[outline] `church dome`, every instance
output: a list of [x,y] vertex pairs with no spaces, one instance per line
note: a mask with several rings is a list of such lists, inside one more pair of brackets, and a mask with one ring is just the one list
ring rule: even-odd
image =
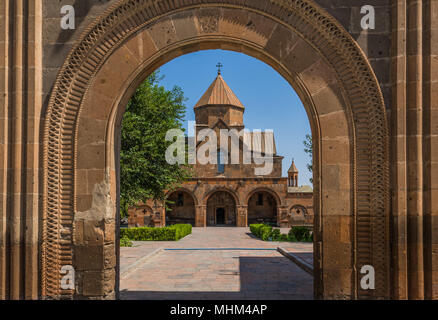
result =
[[243,105],[231,89],[224,80],[220,73],[213,82],[198,102],[194,108],[198,108],[206,106],[218,105],[222,105],[231,106],[239,108],[244,109]]

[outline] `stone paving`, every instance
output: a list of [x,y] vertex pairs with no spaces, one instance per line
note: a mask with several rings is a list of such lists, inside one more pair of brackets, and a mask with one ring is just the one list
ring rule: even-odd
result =
[[[121,274],[131,269],[121,280],[121,299],[136,299],[147,300],[162,299],[166,300],[177,299],[192,299],[196,300],[209,299],[313,299],[313,278],[275,250],[279,245],[291,252],[311,257],[312,245],[308,243],[266,242],[252,237],[248,228],[229,228],[213,227],[211,228],[193,228],[193,234],[177,242],[135,242],[135,247],[129,248],[121,248]],[[133,263],[159,248],[164,249],[159,253],[132,268]]]
[[294,254],[306,262],[312,265],[313,265],[313,252],[296,252],[292,250],[287,250],[290,252]]

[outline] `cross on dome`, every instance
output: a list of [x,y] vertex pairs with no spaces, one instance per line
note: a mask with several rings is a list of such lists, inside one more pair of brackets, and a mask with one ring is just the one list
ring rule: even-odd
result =
[[220,61],[216,66],[218,69],[218,75],[222,74],[221,73],[221,69],[223,66],[223,65]]

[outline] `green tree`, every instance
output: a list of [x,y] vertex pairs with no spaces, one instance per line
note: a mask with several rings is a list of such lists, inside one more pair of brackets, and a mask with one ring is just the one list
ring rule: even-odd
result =
[[165,192],[177,186],[191,175],[188,166],[171,165],[166,162],[165,155],[166,149],[173,142],[167,142],[165,138],[167,131],[171,129],[182,129],[182,123],[186,108],[184,103],[186,99],[181,88],[176,86],[171,90],[167,90],[159,84],[163,77],[159,77],[159,72],[155,72],[144,81],[137,89],[134,95],[129,102],[122,121],[121,139],[120,172],[121,189],[120,204],[122,217],[126,217],[128,208],[148,199],[161,200],[165,199]]
[[[303,142],[304,146],[304,150],[310,157],[310,163],[308,164],[307,165],[308,170],[312,173],[313,173],[313,145],[312,136],[308,134],[306,134],[305,139]],[[311,178],[310,181],[313,185],[313,178]]]

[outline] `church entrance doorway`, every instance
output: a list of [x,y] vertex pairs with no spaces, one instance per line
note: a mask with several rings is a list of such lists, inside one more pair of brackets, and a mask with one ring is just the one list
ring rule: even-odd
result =
[[223,190],[214,192],[208,199],[207,204],[207,226],[223,225],[232,226],[236,226],[236,202],[233,196],[230,192]]
[[222,207],[216,209],[216,224],[219,225],[224,225],[225,223],[225,209]]

